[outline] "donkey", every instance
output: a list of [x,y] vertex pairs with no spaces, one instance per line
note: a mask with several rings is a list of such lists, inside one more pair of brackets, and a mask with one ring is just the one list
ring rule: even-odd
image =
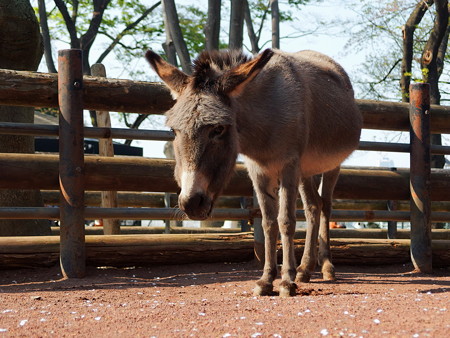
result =
[[[362,117],[355,103],[353,89],[347,74],[340,65],[325,55],[312,51],[290,53],[268,49],[252,59],[237,51],[203,52],[193,63],[193,74],[188,75],[166,62],[151,50],[146,53],[146,58],[153,69],[169,88],[177,103],[166,113],[168,125],[175,133],[174,147],[176,162],[174,176],[180,188],[179,207],[193,220],[205,220],[210,214],[214,203],[232,174],[238,153],[244,155],[247,169],[257,195],[262,214],[262,224],[265,237],[265,259],[262,277],[257,281],[254,295],[273,295],[273,282],[277,275],[276,244],[280,233],[283,253],[279,294],[283,297],[296,295],[297,282],[309,282],[317,261],[322,267],[321,271],[325,280],[335,280],[335,274],[330,253],[328,224],[330,219],[332,195],[340,170],[340,165],[358,145],[362,123]],[[307,223],[307,235],[301,264],[296,268],[293,240],[296,222],[296,202],[299,190],[302,199]],[[323,176],[319,189],[313,178],[319,174]]]

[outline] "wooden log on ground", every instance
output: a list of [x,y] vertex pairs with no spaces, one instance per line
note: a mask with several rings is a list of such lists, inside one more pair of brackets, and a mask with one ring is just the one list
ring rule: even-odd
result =
[[[253,236],[249,233],[236,234],[168,235],[95,235],[86,237],[86,250],[87,264],[97,266],[144,266],[172,264],[202,263],[247,261],[253,259]],[[332,239],[330,244],[335,264],[375,264],[379,265],[405,263],[410,262],[409,249],[409,240],[353,239]],[[57,264],[59,255],[59,238],[55,236],[44,236],[40,237],[0,237],[0,269],[47,266]],[[450,266],[450,240],[433,240],[432,244],[433,252],[433,262],[436,267]],[[296,240],[296,248],[297,258],[301,254],[304,240]]]
[[[348,238],[371,239],[387,239],[387,229],[330,229],[330,238]],[[213,228],[173,227],[171,230],[171,234],[191,234],[214,233],[220,233],[224,234],[231,233],[241,233],[240,228]],[[121,226],[121,234],[137,234],[141,235],[156,234],[163,234],[165,229],[163,226],[153,226],[149,227],[137,226]],[[450,229],[432,229],[432,240],[450,240]],[[85,230],[86,235],[98,235],[103,234],[102,227],[91,227],[87,226]],[[398,239],[410,239],[410,231],[405,229],[398,229],[397,236]],[[295,233],[295,239],[305,239],[306,229],[297,229]],[[59,227],[52,227],[52,236],[59,236]]]
[[[85,161],[86,180],[85,185],[87,190],[108,190],[112,186],[121,191],[132,191],[175,192],[179,189],[173,178],[174,160],[169,160],[132,157],[118,157],[112,158],[93,156],[86,156]],[[358,199],[405,200],[409,199],[409,171],[405,169],[395,171],[385,170],[357,169],[347,169],[343,168],[337,184],[334,196],[339,199]],[[2,175],[0,182],[0,189],[6,188],[27,189],[58,189],[58,157],[54,155],[12,154],[0,154],[0,171]],[[238,164],[233,177],[224,191],[224,195],[237,196],[252,196],[252,184],[243,165]],[[431,176],[431,200],[450,201],[450,170],[434,169]]]
[[[136,113],[161,114],[168,110],[174,103],[169,91],[163,84],[159,83],[102,78],[98,77],[84,76],[84,85],[85,109],[114,111]],[[57,93],[57,75],[52,74],[5,70],[0,68],[0,104],[8,105],[58,108]],[[409,131],[408,103],[385,102],[366,100],[356,100],[363,115],[364,121],[364,128]],[[450,107],[440,106],[431,106],[432,116],[431,128],[433,133],[450,133],[450,124],[448,118]]]
[[[403,264],[411,262],[410,251],[410,240],[404,239],[393,240],[373,239],[357,239],[348,238],[344,239],[330,239],[330,245],[334,264],[357,265],[376,265]],[[434,267],[446,267],[450,266],[450,241],[446,240],[433,240],[432,245],[432,257]],[[298,263],[302,257],[304,246],[304,240],[295,240],[295,255]],[[278,261],[281,262],[280,249],[278,255]]]
[[[187,234],[177,235],[98,235],[86,236],[86,264],[96,266],[145,266],[165,264],[174,264],[224,262],[232,262],[247,261],[253,259],[253,236],[247,232],[239,234],[209,234],[191,235]],[[48,266],[56,264],[59,259],[59,236],[42,236],[40,237],[0,237],[0,269],[11,268]]]
[[[228,234],[241,233],[240,228],[216,228],[212,227],[200,228],[186,227],[172,227],[170,234]],[[130,235],[134,234],[135,235],[164,234],[165,232],[165,226],[121,226],[121,234]],[[103,230],[101,226],[86,226],[85,231],[86,235],[103,235]],[[52,232],[52,236],[59,236],[59,227],[51,227]]]
[[[330,238],[343,238],[366,239],[387,239],[387,229],[330,229]],[[444,229],[433,229],[432,232],[432,239],[439,240],[450,240],[450,230]],[[398,239],[410,239],[410,231],[405,229],[398,229],[397,233]],[[306,229],[297,229],[295,233],[295,239],[305,239]]]

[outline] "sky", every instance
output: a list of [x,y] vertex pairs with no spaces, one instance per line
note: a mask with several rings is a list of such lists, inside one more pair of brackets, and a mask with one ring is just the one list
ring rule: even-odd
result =
[[[324,27],[313,34],[281,40],[281,49],[292,52],[305,49],[316,50],[332,57],[342,65],[351,78],[355,78],[359,68],[365,59],[365,50],[348,52],[346,46],[348,35],[343,34],[340,27]],[[304,32],[309,26],[314,27],[314,23],[336,19],[345,19],[356,20],[357,14],[352,10],[344,7],[342,1],[331,0],[308,3],[301,11],[298,18],[294,22],[282,24],[281,29],[281,36],[298,36],[300,31]],[[382,166],[409,167],[409,154],[377,152],[365,152],[355,151],[343,165],[356,166]],[[361,139],[366,141],[395,142],[409,142],[409,133],[388,132],[369,130],[363,130]],[[156,141],[134,141],[132,145],[144,147],[144,157],[164,157],[163,150],[164,142]],[[142,128],[153,129],[164,129],[164,116],[152,117],[152,122],[145,122]],[[105,62],[109,77],[127,78],[123,71],[113,66],[108,66],[108,58]],[[148,81],[155,81],[155,76],[143,58],[139,63],[132,67],[148,67]],[[123,127],[123,123],[116,113],[112,113],[113,127]],[[207,0],[197,2],[206,8]],[[89,118],[87,113],[84,119],[89,126]],[[270,35],[266,35],[266,40],[270,40]],[[355,96],[358,98],[358,91]]]

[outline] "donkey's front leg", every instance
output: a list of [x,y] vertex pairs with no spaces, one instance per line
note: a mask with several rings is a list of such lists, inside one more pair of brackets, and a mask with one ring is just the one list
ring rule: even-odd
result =
[[296,203],[298,195],[299,178],[298,177],[298,165],[296,161],[289,164],[282,171],[280,180],[279,201],[279,209],[278,222],[281,235],[283,258],[281,273],[282,280],[280,286],[280,297],[287,297],[295,295],[296,289],[296,285],[294,281],[296,274],[295,256],[294,251],[294,241],[296,218]]
[[309,282],[311,275],[314,271],[317,260],[317,243],[321,210],[322,208],[322,200],[319,195],[312,177],[306,179],[302,178],[299,190],[302,198],[307,224],[307,231],[303,256],[302,257],[301,263],[297,269],[296,281],[303,282]]
[[254,295],[270,295],[273,291],[273,282],[277,275],[277,264],[276,249],[278,234],[277,213],[278,215],[278,182],[277,178],[262,173],[260,169],[255,167],[250,167],[249,172],[260,206],[262,214],[262,225],[265,238],[264,242],[265,254],[263,273],[262,277],[258,280],[254,289]]

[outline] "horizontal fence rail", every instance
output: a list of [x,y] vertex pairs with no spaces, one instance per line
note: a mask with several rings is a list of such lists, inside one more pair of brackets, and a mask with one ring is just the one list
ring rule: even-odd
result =
[[[388,210],[407,211],[410,207],[410,201],[370,200],[355,200],[335,199],[333,202],[333,209],[342,210]],[[118,207],[147,207],[162,208],[168,206],[165,202],[166,194],[162,193],[134,192],[118,192]],[[242,205],[249,206],[253,205],[250,197],[222,196],[216,199],[215,208],[241,208]],[[42,190],[41,193],[45,205],[54,206],[59,205],[60,193],[55,190]],[[85,206],[98,207],[101,203],[101,192],[91,191],[85,192]],[[450,202],[442,201],[434,201],[431,205],[432,211],[450,211]],[[175,207],[178,203],[177,195],[168,193],[171,207]],[[301,199],[297,200],[297,209],[303,209]],[[389,201],[395,204],[394,208],[388,206]]]
[[[138,129],[116,128],[92,127],[84,127],[84,136],[87,138],[102,138],[125,139],[145,140],[170,141],[174,139],[174,135],[173,132],[160,130],[144,130]],[[0,122],[0,134],[11,135],[51,136],[59,137],[59,127],[55,125],[16,123]]]
[[[156,220],[166,219],[175,220],[188,220],[179,209],[168,208],[100,208],[87,207],[84,211],[85,219],[99,219]],[[410,212],[406,211],[385,211],[379,210],[375,211],[353,210],[332,210],[331,221],[398,221],[409,222],[410,218]],[[58,220],[60,211],[59,207],[50,208],[46,207],[13,207],[11,208],[0,208],[0,219],[47,219]],[[214,209],[211,216],[208,220],[251,220],[261,217],[259,209]],[[432,220],[435,222],[446,222],[450,221],[450,212],[432,212]],[[304,210],[297,210],[296,217],[298,221],[305,221]]]
[[[89,191],[108,191],[113,187],[118,191],[177,192],[179,189],[173,177],[174,161],[164,159],[134,158],[131,162],[129,157],[115,157],[85,156],[85,189]],[[337,183],[334,196],[338,199],[408,200],[410,195],[409,186],[409,170],[405,169],[392,170],[381,169],[343,168]],[[16,154],[2,153],[0,157],[0,171],[2,175],[0,182],[0,189],[41,189],[50,190],[59,189],[58,155],[32,154]],[[239,196],[253,196],[252,184],[243,165],[238,163],[230,182],[224,190],[224,195]],[[431,199],[438,201],[450,201],[450,170],[434,169],[431,176]]]
[[[174,103],[169,91],[163,84],[158,83],[113,79],[109,79],[100,77],[84,76],[83,83],[84,108],[92,110],[112,111],[134,113],[161,114],[167,111]],[[6,105],[58,108],[57,74],[34,73],[22,71],[0,70],[0,103]],[[386,102],[381,102],[369,100],[356,100],[357,104],[363,115],[364,121],[363,127],[369,129],[377,129],[409,131],[409,107],[408,103]],[[432,113],[431,132],[436,133],[450,133],[450,123],[448,117],[450,113],[450,107],[432,105],[431,109]]]
[[[174,133],[170,131],[158,130],[145,130],[137,129],[115,128],[85,127],[84,132],[85,137],[90,138],[102,138],[125,139],[145,140],[164,141],[172,141],[174,138]],[[14,123],[0,122],[0,134],[11,135],[51,136],[59,137],[59,127],[55,125],[44,125],[24,123]],[[406,143],[394,143],[382,142],[360,141],[358,150],[369,151],[402,152],[410,152],[410,145]],[[432,154],[445,155],[450,154],[450,146],[435,145],[431,145],[431,150]]]

